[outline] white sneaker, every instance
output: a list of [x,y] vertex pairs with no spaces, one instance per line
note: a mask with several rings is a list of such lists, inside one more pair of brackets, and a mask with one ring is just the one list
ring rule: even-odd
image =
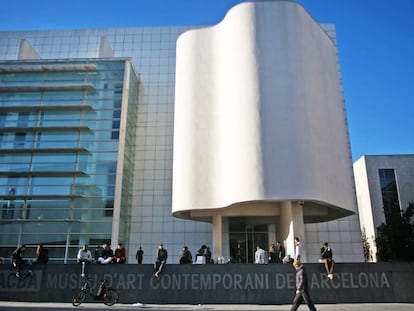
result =
[[333,274],[328,274],[328,277],[331,281],[333,278]]
[[141,307],[144,307],[144,304],[139,302],[135,303],[131,306]]

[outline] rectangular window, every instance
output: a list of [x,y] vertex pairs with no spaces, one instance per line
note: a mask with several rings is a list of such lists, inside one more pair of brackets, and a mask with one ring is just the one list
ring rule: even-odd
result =
[[17,132],[15,135],[14,149],[15,148],[24,148],[25,146],[26,133],[24,132]]
[[383,206],[386,223],[390,225],[394,225],[398,226],[401,222],[401,212],[400,208],[398,191],[397,186],[395,174],[395,169],[379,169],[379,176],[382,196]]

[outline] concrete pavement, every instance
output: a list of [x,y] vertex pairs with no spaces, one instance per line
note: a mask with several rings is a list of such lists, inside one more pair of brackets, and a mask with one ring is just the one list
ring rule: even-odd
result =
[[[166,305],[160,304],[137,304],[117,304],[109,308],[112,310],[140,310],[163,311],[167,310],[182,311],[189,311],[193,310],[202,311],[206,310],[211,311],[228,311],[232,310],[236,311],[289,310],[291,305],[258,305],[212,304],[199,305],[177,304],[170,304]],[[316,304],[317,310],[324,311],[407,311],[414,310],[414,304],[398,303],[365,303],[361,304]],[[44,303],[22,302],[10,302],[0,301],[0,310],[31,310],[35,309],[44,310],[62,310],[75,308],[69,303]],[[78,308],[85,310],[106,309],[107,307],[101,303],[83,303]],[[298,310],[308,310],[307,305],[302,305]]]

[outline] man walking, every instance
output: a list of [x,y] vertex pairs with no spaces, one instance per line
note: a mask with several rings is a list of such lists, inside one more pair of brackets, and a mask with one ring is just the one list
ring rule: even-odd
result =
[[307,304],[309,309],[312,311],[317,311],[310,297],[308,290],[307,274],[303,266],[299,260],[294,260],[293,266],[295,267],[296,271],[296,293],[290,311],[296,311],[302,302],[303,300]]

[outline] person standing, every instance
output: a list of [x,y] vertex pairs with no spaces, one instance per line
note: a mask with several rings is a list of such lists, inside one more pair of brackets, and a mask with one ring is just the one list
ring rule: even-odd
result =
[[167,258],[168,258],[168,254],[167,250],[163,247],[163,244],[160,244],[157,251],[156,255],[156,259],[154,263],[155,277],[158,278],[161,274],[166,264]]
[[267,264],[268,262],[268,256],[266,251],[259,246],[257,246],[256,249],[257,249],[255,253],[255,264]]
[[279,240],[276,245],[276,253],[277,255],[276,262],[282,263],[284,258],[285,258],[285,249],[283,245]]
[[276,246],[273,242],[269,247],[269,263],[276,263],[277,261],[277,256],[276,251],[277,253]]
[[295,294],[290,311],[296,311],[302,302],[303,300],[307,304],[308,308],[312,311],[317,311],[317,310],[309,294],[308,287],[307,273],[304,268],[302,263],[298,260],[294,260],[293,265],[296,270],[296,290]]
[[[26,249],[26,245],[23,244],[15,250],[12,254],[12,265],[16,270],[16,277],[19,278],[21,273],[21,271],[28,261],[24,260],[24,253]],[[29,270],[28,274],[31,274],[31,270]]]
[[211,263],[215,263],[213,262],[212,261],[212,255],[209,247],[208,246],[205,250],[205,254],[204,255],[206,259],[206,263],[208,264]]
[[143,258],[144,250],[143,252],[141,245],[137,251],[136,255],[136,259],[138,264],[142,264],[143,260]]
[[49,260],[48,255],[48,250],[41,244],[39,244],[36,249],[36,263],[41,263],[46,264],[48,261]]
[[295,237],[294,240],[295,250],[294,255],[294,259],[299,260],[301,259],[301,246],[302,248],[301,241],[300,243],[299,237]]

